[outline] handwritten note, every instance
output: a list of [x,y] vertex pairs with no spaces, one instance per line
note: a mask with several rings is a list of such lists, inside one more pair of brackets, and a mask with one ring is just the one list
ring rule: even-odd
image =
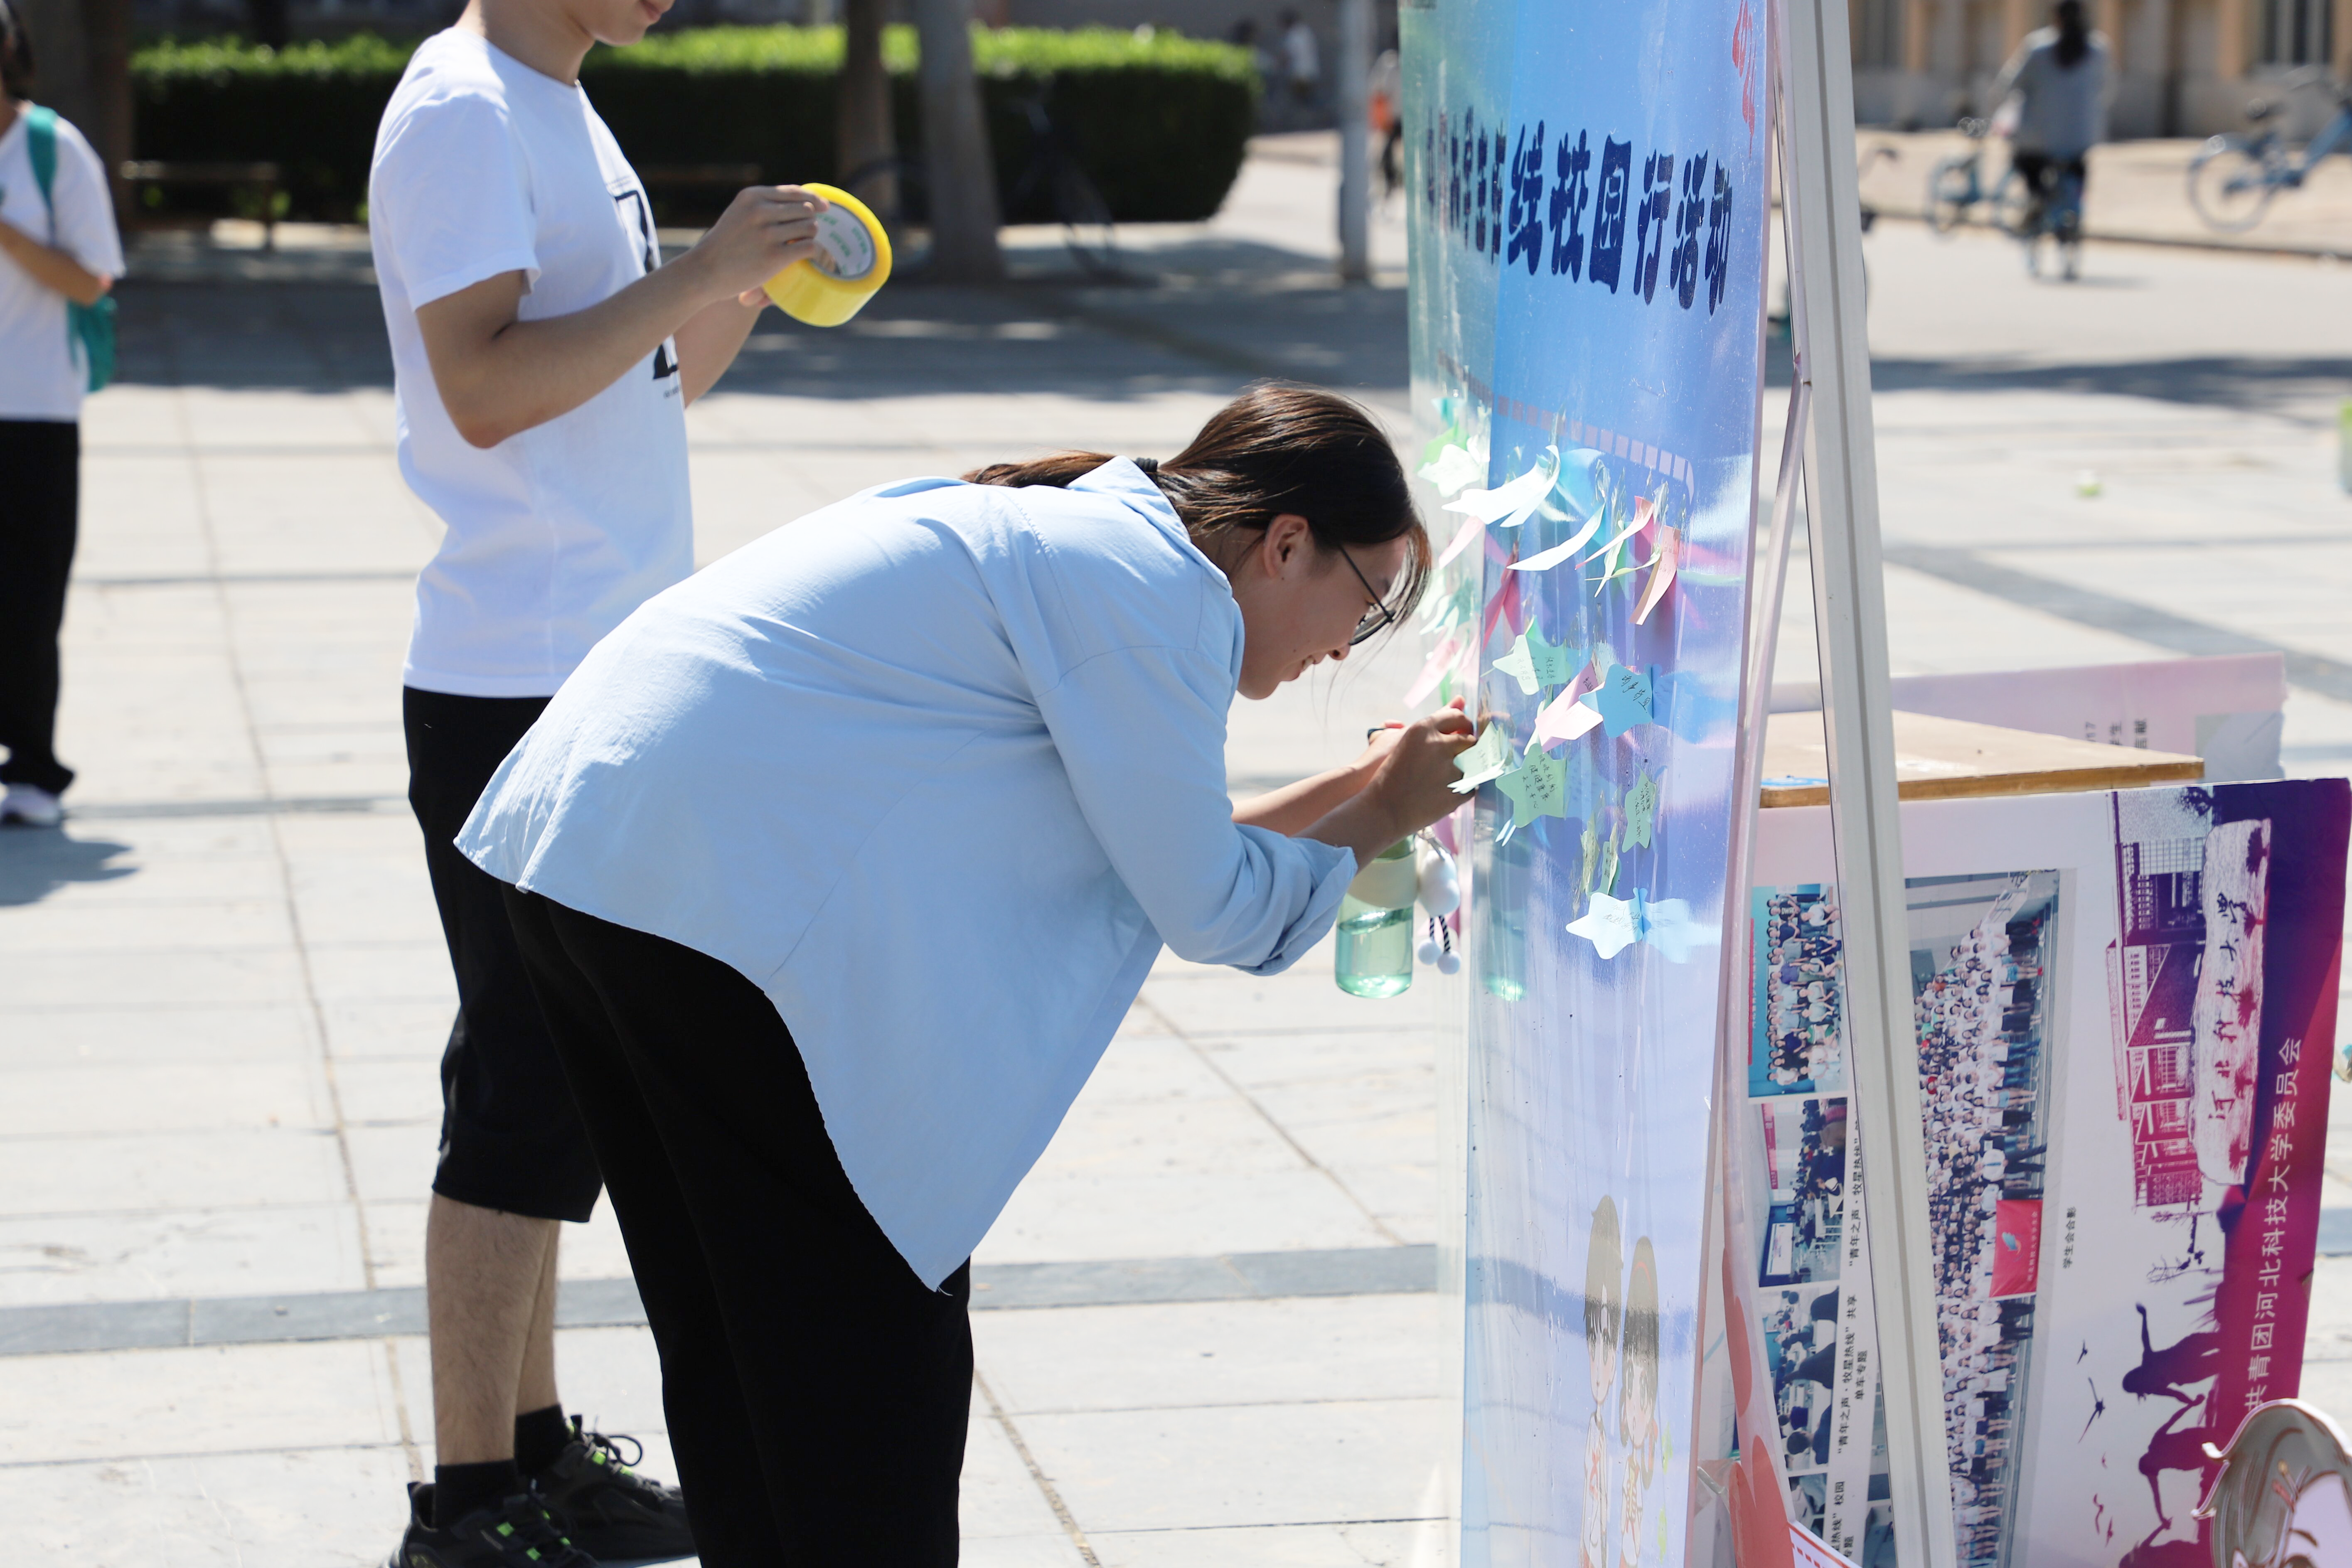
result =
[[1579,878],[1579,893],[1589,895],[1591,892],[1601,841],[1597,821],[1588,813],[1580,836],[1581,858]]
[[1510,750],[1507,739],[1500,725],[1489,724],[1475,743],[1455,758],[1455,766],[1463,778],[1449,787],[1457,794],[1470,794],[1480,785],[1511,770],[1517,761]]
[[1514,677],[1523,693],[1532,695],[1541,687],[1564,685],[1573,679],[1586,656],[1567,643],[1552,644],[1546,642],[1539,628],[1531,621],[1507,653],[1494,660],[1494,670]]
[[1627,792],[1624,803],[1625,837],[1628,843],[1651,848],[1659,791],[1657,779],[1644,768],[1634,786]]
[[1620,830],[1614,827],[1603,846],[1598,887],[1604,892],[1613,892],[1621,866]]
[[1599,956],[1607,961],[1640,939],[1633,901],[1617,899],[1605,893],[1592,892],[1586,914],[1567,925],[1566,931],[1591,942]]
[[1515,820],[1524,824],[1544,815],[1565,817],[1563,803],[1568,774],[1566,762],[1547,753],[1538,742],[1530,742],[1517,768],[1496,779],[1496,789],[1515,803]]
[[1609,667],[1594,698],[1609,737],[1616,738],[1636,723],[1654,723],[1654,685],[1651,674],[1617,664]]

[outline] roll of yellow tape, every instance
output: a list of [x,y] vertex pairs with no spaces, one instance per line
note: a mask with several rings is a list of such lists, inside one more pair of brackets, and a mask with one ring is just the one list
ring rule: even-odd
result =
[[824,198],[831,205],[815,216],[817,253],[790,265],[766,282],[763,289],[779,308],[796,319],[819,327],[837,326],[850,319],[887,279],[893,256],[887,233],[870,210],[856,197],[829,184],[804,183],[802,188]]

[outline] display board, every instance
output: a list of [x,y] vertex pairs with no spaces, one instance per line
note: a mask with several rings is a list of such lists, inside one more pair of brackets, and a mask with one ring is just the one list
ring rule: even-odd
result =
[[1428,662],[1411,700],[1465,699],[1482,728],[1464,783],[1475,788],[1466,935],[1470,1005],[1462,1562],[1465,1563],[1680,1563],[1685,1532],[1727,831],[1755,486],[1767,185],[1762,10],[1741,0],[1452,0],[1402,10],[1415,407],[1444,564],[1421,623]]
[[[1903,825],[1944,1393],[1943,1429],[1961,1564],[2201,1568],[2213,1559],[2194,1511],[2218,1466],[2209,1458],[2255,1406],[2296,1391],[2316,1231],[2352,788],[2326,779],[1906,804]],[[1729,1107],[1736,1285],[1769,1376],[1790,1516],[1867,1568],[1894,1561],[1874,1387],[1864,1150],[1847,1116],[1840,934],[1825,810],[1767,810],[1759,826],[1744,1103]],[[1702,1454],[1726,1453],[1731,1434],[1716,1432]]]

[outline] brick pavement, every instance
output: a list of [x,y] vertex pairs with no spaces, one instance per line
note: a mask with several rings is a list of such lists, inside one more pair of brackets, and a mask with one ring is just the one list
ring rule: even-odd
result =
[[[400,1482],[431,1464],[422,1343],[410,1331],[448,985],[402,792],[396,687],[410,579],[436,532],[392,470],[387,371],[372,296],[298,253],[269,285],[127,287],[125,382],[90,406],[85,542],[71,610],[64,747],[87,772],[68,831],[0,841],[0,1480],[26,1563],[362,1563],[388,1549]],[[1273,982],[1164,962],[1076,1113],[980,1255],[983,1282],[1087,1304],[986,1311],[966,1520],[976,1564],[1432,1563],[1447,1386],[1439,1297],[1397,1283],[1442,1234],[1430,990],[1385,1005],[1340,998],[1320,953]],[[2097,246],[2083,287],[2029,284],[1999,243],[1885,225],[1870,241],[1896,666],[1925,671],[2147,657],[2194,634],[2276,644],[2352,667],[2339,588],[2352,570],[2352,504],[2333,486],[2333,402],[2352,374],[2338,277],[2310,262]],[[858,486],[1065,441],[1161,456],[1247,375],[1276,370],[1351,386],[1402,425],[1407,410],[1394,214],[1378,230],[1386,287],[1327,287],[1328,171],[1310,137],[1265,148],[1220,224],[1130,235],[1151,287],[893,291],[846,333],[765,329],[736,373],[689,417],[704,559]],[[566,1399],[663,1453],[654,1364],[642,1329],[599,1325],[625,1262],[605,1219],[567,1239]],[[1404,684],[1394,656],[1236,715],[1231,771],[1255,781],[1321,766]],[[2324,1265],[2306,1386],[2352,1410],[2352,1259]],[[2294,771],[2339,771],[2352,758],[2352,691],[2299,686],[2286,732]],[[1202,1285],[1266,1267],[1234,1254],[1297,1259],[1317,1284]],[[1784,633],[1782,678],[1802,678],[1810,657],[1801,592]],[[74,1325],[151,1348],[39,1351]],[[323,1334],[274,1343],[270,1297]],[[2337,1158],[2330,1195],[2352,1209],[2352,1168]],[[1022,254],[1050,273],[1050,238]]]

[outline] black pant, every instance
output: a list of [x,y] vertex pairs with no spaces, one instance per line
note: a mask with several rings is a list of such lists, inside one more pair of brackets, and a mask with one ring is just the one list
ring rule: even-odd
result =
[[766,996],[734,969],[701,953],[508,888],[511,921],[609,1188],[661,1359],[669,1434],[705,1568],[937,1568],[958,1561],[958,1494],[972,1378],[968,1262],[936,1292],[922,1284],[866,1210],[837,1161],[794,1041]]
[[2040,214],[2058,195],[2061,182],[2070,175],[2075,182],[2075,207],[2070,217],[2071,226],[2079,228],[2082,204],[2087,192],[2087,161],[2081,157],[2062,159],[2044,153],[2017,152],[2012,153],[2012,167],[2032,193],[2035,212]]
[[453,843],[494,772],[546,705],[548,698],[498,698],[446,695],[405,688],[404,719],[410,769],[409,799],[424,835],[428,873],[450,955],[460,1004],[441,1063],[444,1113],[435,1193],[476,1207],[537,1218],[583,1222],[589,1218],[603,1183],[515,941],[499,882],[459,855]]
[[76,776],[54,756],[54,729],[59,686],[58,639],[78,528],[79,426],[72,422],[0,420],[0,745],[9,755],[0,765],[0,783],[17,783],[61,793]]

